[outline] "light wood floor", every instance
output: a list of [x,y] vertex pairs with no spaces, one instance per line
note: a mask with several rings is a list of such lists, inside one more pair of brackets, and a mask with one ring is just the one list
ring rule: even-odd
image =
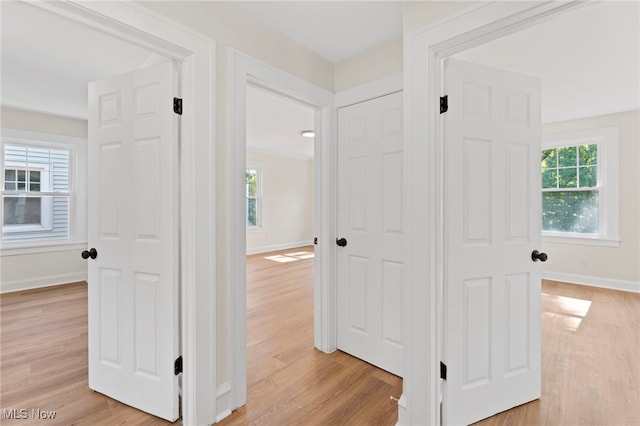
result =
[[[401,379],[340,352],[328,355],[313,349],[313,261],[303,254],[287,255],[295,252],[312,251],[312,247],[248,257],[248,403],[219,424],[224,425],[326,425],[394,425],[398,409],[389,396],[400,396]],[[541,399],[481,421],[477,425],[640,425],[640,295],[552,282],[543,282],[543,394]],[[0,420],[1,424],[94,425],[162,425],[168,423],[88,390],[87,371],[86,284],[81,283],[47,289],[0,295],[0,409],[38,408],[58,412],[54,421]],[[276,255],[280,259],[297,259],[282,264],[264,257]]]
[[[169,423],[127,406],[98,393],[91,392],[88,387],[87,306],[87,286],[85,282],[43,289],[5,294],[0,296],[0,423],[8,425],[101,425],[108,426],[124,424],[131,425],[163,425]],[[10,420],[4,417],[4,409],[26,409],[29,418],[22,420]],[[57,412],[54,420],[38,420],[31,417],[32,409]]]
[[539,400],[507,411],[475,424],[483,426],[520,425],[579,425],[640,426],[640,294],[630,293],[543,280],[542,311],[542,396]]
[[313,246],[304,248],[247,256],[248,370],[248,391],[247,404],[222,421],[220,425],[337,425],[393,425],[397,420],[397,405],[389,396],[399,397],[402,391],[401,379],[362,361],[341,352],[325,354],[313,348],[313,258],[308,258],[313,252]]

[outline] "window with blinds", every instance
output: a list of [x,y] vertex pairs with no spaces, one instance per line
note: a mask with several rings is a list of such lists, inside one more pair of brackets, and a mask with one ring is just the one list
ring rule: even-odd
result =
[[72,196],[70,182],[71,151],[68,149],[33,146],[16,144],[5,144],[3,153],[2,218],[2,240],[6,241],[68,238],[70,227],[70,206]]

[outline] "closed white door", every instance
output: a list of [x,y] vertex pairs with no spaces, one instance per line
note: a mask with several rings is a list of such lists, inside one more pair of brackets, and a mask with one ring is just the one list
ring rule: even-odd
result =
[[401,324],[404,280],[402,185],[403,167],[402,93],[397,93],[340,109],[338,119],[338,240],[337,255],[337,347],[341,350],[397,375],[402,377],[403,335]]
[[177,117],[173,111],[173,63],[165,63],[89,84],[89,246],[95,249],[95,259],[89,258],[89,387],[131,406],[172,421],[178,418],[178,380],[174,373],[174,361],[179,354],[178,313],[178,168]]
[[540,249],[541,196],[540,191],[540,82],[534,79],[449,58],[444,64],[445,90],[448,100],[448,110],[444,115],[444,237],[445,249],[444,306],[444,347],[443,362],[447,365],[446,379],[443,384],[443,423],[450,425],[468,424],[541,397],[541,356],[540,263],[532,261],[532,251]]

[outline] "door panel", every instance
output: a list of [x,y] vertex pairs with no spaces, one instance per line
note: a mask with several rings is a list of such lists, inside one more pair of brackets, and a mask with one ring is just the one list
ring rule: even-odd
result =
[[178,381],[173,372],[173,363],[179,354],[178,337],[178,222],[177,207],[178,146],[175,134],[177,119],[172,110],[173,100],[174,72],[172,63],[165,63],[93,83],[89,85],[89,229],[89,245],[97,249],[98,254],[95,260],[89,260],[89,388],[137,408],[172,421],[178,418]]
[[344,108],[339,111],[338,166],[338,237],[347,238],[347,246],[338,248],[338,342],[338,348],[397,375],[402,375],[403,337],[401,322],[401,314],[404,304],[403,297],[404,273],[402,211],[403,174],[402,131],[402,94],[398,93]]
[[443,360],[447,367],[447,378],[444,382],[443,419],[445,424],[468,424],[540,397],[541,386],[540,345],[540,265],[531,261],[531,251],[540,247],[540,127],[540,81],[460,61],[450,59],[445,62],[445,89],[448,96],[449,109],[444,115],[445,217],[444,347]]
[[527,192],[521,189],[530,186],[529,182],[531,173],[530,168],[531,161],[529,149],[525,145],[512,143],[506,143],[506,188],[505,192],[507,213],[506,211],[506,238],[508,242],[516,243],[519,242],[526,242],[530,240],[530,225],[531,217],[530,213],[531,209],[530,202]]

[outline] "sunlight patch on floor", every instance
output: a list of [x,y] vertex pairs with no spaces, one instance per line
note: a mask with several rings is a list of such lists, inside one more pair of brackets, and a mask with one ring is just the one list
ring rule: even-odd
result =
[[293,262],[298,260],[297,258],[289,257],[288,257],[284,255],[276,255],[272,256],[268,256],[264,258],[266,259],[281,263]]
[[303,260],[306,259],[314,258],[314,252],[302,251],[299,252],[289,253],[284,254],[287,256],[295,257],[295,258]]
[[542,293],[542,308],[543,319],[550,319],[559,322],[567,329],[575,332],[579,327],[582,321],[586,316],[591,306],[592,302],[587,300]]
[[287,253],[280,255],[268,256],[264,259],[270,260],[281,263],[293,262],[293,261],[309,259],[314,258],[314,253],[307,251],[300,251],[298,252]]

